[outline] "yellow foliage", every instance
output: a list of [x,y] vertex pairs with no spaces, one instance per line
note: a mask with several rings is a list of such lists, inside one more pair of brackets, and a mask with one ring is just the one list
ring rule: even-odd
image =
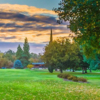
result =
[[31,68],[30,69],[35,66],[31,64],[29,64],[28,63],[27,68]]

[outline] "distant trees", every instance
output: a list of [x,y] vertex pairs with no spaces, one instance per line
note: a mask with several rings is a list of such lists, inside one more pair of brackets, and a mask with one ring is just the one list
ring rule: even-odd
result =
[[2,57],[7,59],[13,62],[16,60],[16,53],[14,51],[10,50],[8,50],[8,51],[4,53]]
[[17,59],[21,60],[22,59],[23,51],[20,45],[17,47],[17,50],[16,55]]
[[33,62],[42,62],[41,55],[41,54],[30,53],[30,59],[29,60],[31,65]]
[[19,44],[19,46],[18,46],[16,54],[17,59],[21,61],[23,66],[26,67],[29,63],[30,54],[29,51],[29,46],[27,38],[25,38],[24,46],[23,47],[23,51],[22,49]]
[[[19,64],[19,61],[21,62],[23,67],[21,67],[22,68],[28,67],[27,66],[28,64],[32,64],[34,62],[42,62],[41,58],[41,54],[30,53],[29,50],[29,45],[28,40],[29,39],[25,38],[23,49],[22,49],[20,45],[18,45],[16,54],[14,51],[10,50],[8,50],[8,51],[4,53],[0,52],[0,68],[4,67],[8,68],[12,68],[14,66],[14,62],[17,60],[19,60],[18,62]],[[14,67],[16,68],[20,68],[20,67]]]
[[13,63],[16,59],[15,52],[11,50],[8,50],[8,51],[4,53],[0,52],[0,68],[5,67],[5,68],[9,68],[13,67]]

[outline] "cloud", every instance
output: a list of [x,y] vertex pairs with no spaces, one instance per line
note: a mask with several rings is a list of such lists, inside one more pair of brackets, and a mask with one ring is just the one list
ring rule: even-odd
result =
[[[71,32],[67,27],[66,25],[69,25],[69,22],[65,22],[62,24],[61,25],[56,22],[57,17],[54,11],[49,10],[40,8],[32,7],[25,5],[18,5],[4,4],[0,4],[0,42],[2,43],[4,43],[0,45],[3,45],[6,41],[7,46],[9,44],[9,47],[7,47],[8,49],[11,45],[12,47],[12,48],[16,48],[19,42],[24,42],[25,37],[27,37],[29,42],[37,45],[39,46],[35,47],[35,46],[32,47],[32,44],[30,44],[32,48],[32,49],[39,51],[39,47],[41,52],[43,47],[44,45],[45,44],[49,42],[51,29],[52,27],[53,33],[53,39],[56,39],[58,37],[63,37],[68,36]],[[15,44],[13,44],[14,42]],[[15,47],[13,46],[15,45]],[[8,44],[7,43],[8,41]],[[11,44],[10,43],[11,41]]]
[[10,39],[15,39],[17,37],[13,36],[10,36],[12,37],[0,37],[0,38],[7,39],[7,40]]
[[[48,23],[57,24],[56,19],[55,17],[51,16],[37,15],[32,16],[28,16],[18,13],[12,13],[4,12],[0,12],[0,19],[9,19],[13,21],[17,21],[28,22],[35,22],[39,23],[37,22]],[[12,26],[14,24],[13,22]],[[11,25],[11,24],[10,23],[10,25]]]
[[10,4],[0,4],[0,11],[7,12],[16,12],[20,13],[18,12],[28,15],[41,14],[50,14],[48,15],[52,14],[50,15],[56,15],[56,13],[54,11],[41,8],[37,8],[32,6],[23,5],[13,4],[14,5]]

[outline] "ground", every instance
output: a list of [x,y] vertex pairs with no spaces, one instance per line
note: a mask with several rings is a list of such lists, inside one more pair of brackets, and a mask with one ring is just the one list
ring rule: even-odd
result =
[[81,72],[71,73],[73,72],[67,72],[74,75],[75,75],[79,77],[84,76],[82,77],[87,78],[90,83],[83,83],[73,82],[65,81],[62,79],[57,77],[57,74],[60,72],[55,72],[52,74],[50,73],[46,70],[39,70],[33,69],[35,70],[25,69],[20,69],[22,70],[14,69],[1,69],[0,72],[0,100],[100,100],[100,73],[97,73],[97,71],[90,74],[81,74]]

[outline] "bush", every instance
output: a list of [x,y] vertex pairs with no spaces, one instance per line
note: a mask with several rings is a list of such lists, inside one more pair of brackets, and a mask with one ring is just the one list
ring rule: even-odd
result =
[[81,77],[77,79],[79,80],[77,81],[87,82],[87,79],[86,79],[82,77]]
[[62,78],[62,73],[61,73],[57,75],[59,78]]
[[78,78],[77,77],[73,77],[73,79],[72,80],[76,82],[78,82]]
[[68,79],[68,80],[72,80],[73,78],[73,76],[69,76]]
[[77,82],[79,81],[86,82],[87,82],[87,79],[86,79],[82,77],[78,78],[77,76],[72,76],[69,74],[65,73],[61,73],[57,75],[59,78],[62,78],[70,80]]
[[23,68],[22,64],[20,60],[16,60],[14,63],[14,68],[21,69]]
[[64,74],[63,73],[62,78],[66,79],[71,76],[70,75],[70,74]]
[[27,68],[31,68],[30,69],[34,67],[32,64],[29,64],[28,63]]
[[68,79],[66,78],[70,77],[70,74],[65,73],[61,73],[57,75],[58,77]]

